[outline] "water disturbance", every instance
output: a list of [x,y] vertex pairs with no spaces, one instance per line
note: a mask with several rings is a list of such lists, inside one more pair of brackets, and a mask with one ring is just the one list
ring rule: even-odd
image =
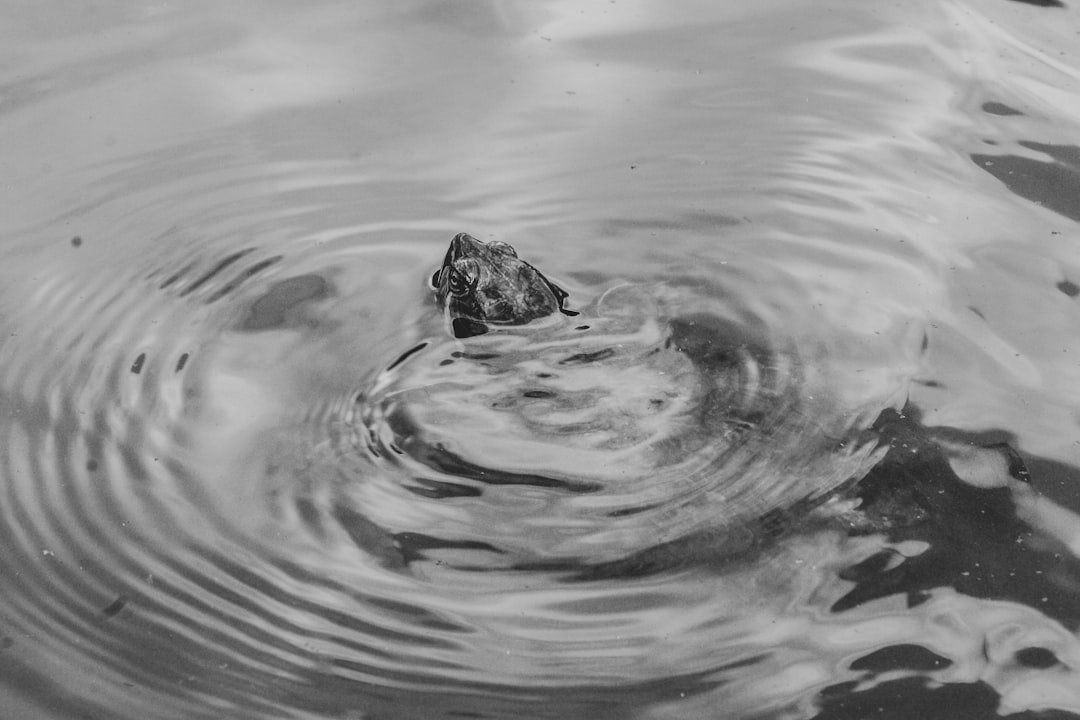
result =
[[[0,12],[0,476],[0,716],[55,718],[645,718],[1080,717],[1080,414],[1080,231],[1080,68],[1074,55],[1080,11],[1069,2],[729,3],[558,2],[228,3],[139,4],[118,0],[74,9],[22,4]],[[433,284],[457,232],[510,245],[565,295],[524,324],[456,325]]]

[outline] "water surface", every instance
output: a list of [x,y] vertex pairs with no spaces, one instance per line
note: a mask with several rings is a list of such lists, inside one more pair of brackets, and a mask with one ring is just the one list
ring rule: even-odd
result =
[[[687,2],[680,6],[619,2],[403,2],[355,7],[334,3],[10,4],[0,12],[0,516],[0,695],[7,715],[30,718],[504,718],[963,717],[1080,715],[1078,366],[1080,70],[1074,52],[1080,17],[1071,5],[1010,2]],[[508,241],[565,288],[598,337],[658,343],[671,322],[692,315],[725,318],[776,351],[778,408],[751,449],[687,465],[615,440],[641,427],[601,417],[606,432],[540,445],[471,403],[482,391],[516,397],[515,377],[495,387],[448,334],[426,284],[455,232]],[[881,412],[907,406],[914,423],[970,462],[927,522],[910,531],[847,531],[838,523],[808,523],[763,538],[757,519],[866,472],[881,456],[855,442]],[[446,460],[387,460],[404,421],[468,461],[497,459],[518,481],[497,483]],[[678,381],[692,366],[625,362],[621,384],[639,391],[667,371],[658,435],[689,401]],[[978,448],[1003,441],[1017,450],[1031,473],[1033,493]],[[562,335],[545,345],[497,347],[520,366],[529,351],[557,366]],[[868,479],[927,478],[904,462],[884,463]],[[633,419],[657,394],[620,398]],[[555,435],[558,415],[529,415]],[[669,544],[701,531],[710,544]]]

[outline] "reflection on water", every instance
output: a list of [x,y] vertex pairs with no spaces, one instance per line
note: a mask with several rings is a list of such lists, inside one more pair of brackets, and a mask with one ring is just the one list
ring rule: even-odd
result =
[[[0,707],[25,718],[859,717],[1080,715],[1080,509],[1077,416],[1077,113],[1080,71],[1071,56],[1078,11],[1061,3],[910,3],[893,8],[803,3],[694,3],[676,17],[644,3],[401,3],[384,7],[227,3],[148,6],[118,0],[82,9],[30,4],[4,11],[0,73],[0,438]],[[451,337],[426,285],[455,231],[504,240],[569,291],[574,318],[460,341]]]

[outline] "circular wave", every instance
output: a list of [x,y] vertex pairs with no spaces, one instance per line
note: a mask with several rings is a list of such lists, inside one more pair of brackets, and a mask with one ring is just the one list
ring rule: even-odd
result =
[[[786,335],[772,313],[718,288],[746,282],[718,265],[682,276],[663,266],[652,279],[594,275],[568,279],[581,315],[565,325],[458,341],[447,336],[423,286],[442,238],[421,246],[318,232],[319,242],[253,242],[222,252],[196,242],[179,254],[175,230],[160,236],[162,253],[115,269],[111,251],[49,276],[33,289],[21,329],[49,353],[35,353],[26,341],[3,343],[0,495],[0,574],[19,580],[1,588],[7,671],[43,703],[120,717],[144,717],[149,698],[160,717],[199,717],[213,706],[233,717],[288,717],[384,707],[387,714],[429,711],[495,713],[530,702],[576,714],[603,698],[663,697],[700,692],[761,662],[761,646],[742,642],[757,626],[725,610],[725,593],[756,594],[764,564],[749,562],[830,490],[861,472],[874,457],[855,443],[862,416],[829,398],[832,379],[815,366],[812,345]],[[41,670],[66,667],[62,685]],[[93,250],[89,236],[69,252]]]
[[[375,517],[393,516],[393,506],[409,506],[409,516],[398,519],[402,534],[425,537],[423,557],[464,569],[561,569],[592,577],[632,566],[636,573],[657,571],[697,557],[740,553],[758,544],[767,514],[823,499],[845,481],[862,476],[874,458],[848,427],[827,416],[827,403],[813,400],[814,387],[806,385],[797,346],[772,336],[760,318],[724,298],[708,298],[671,282],[645,286],[615,285],[580,315],[547,327],[499,332],[466,341],[428,338],[394,361],[358,399],[353,420],[357,444],[385,474],[378,478],[384,489],[357,502]],[[439,528],[444,537],[431,538],[431,528]]]

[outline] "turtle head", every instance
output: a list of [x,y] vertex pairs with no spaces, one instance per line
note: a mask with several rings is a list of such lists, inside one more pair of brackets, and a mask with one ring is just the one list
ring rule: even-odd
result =
[[432,277],[431,284],[439,304],[448,317],[455,336],[463,338],[486,333],[491,325],[516,326],[562,311],[567,292],[552,283],[530,264],[520,259],[512,246],[500,241],[482,242],[465,233],[460,233],[452,239],[441,267]]

